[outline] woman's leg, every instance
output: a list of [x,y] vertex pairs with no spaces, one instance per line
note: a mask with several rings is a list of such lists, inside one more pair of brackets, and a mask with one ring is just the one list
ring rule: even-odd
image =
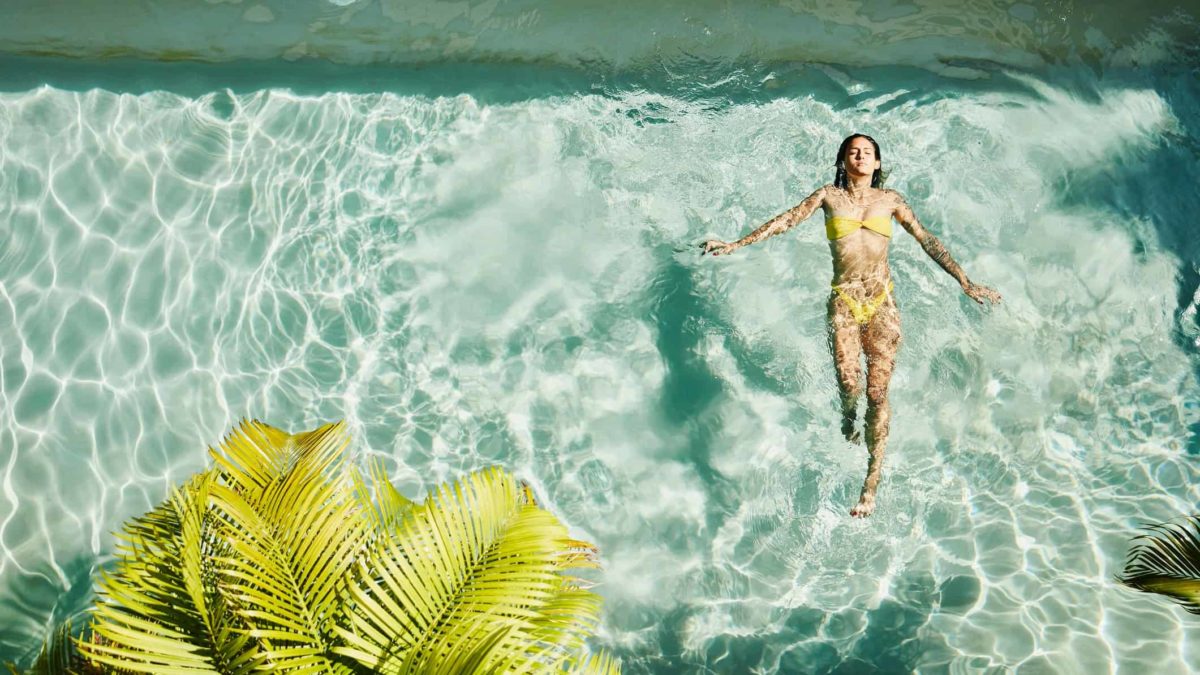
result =
[[881,477],[890,421],[890,405],[888,401],[888,389],[901,339],[899,312],[893,300],[889,299],[879,310],[863,331],[863,347],[867,356],[867,395],[866,432],[869,457],[867,473],[858,504],[851,511],[851,515],[858,517],[870,516],[874,509],[876,493]]
[[857,417],[857,401],[861,390],[859,385],[861,370],[862,339],[858,322],[854,319],[849,309],[833,294],[828,303],[829,336],[837,377],[842,413],[841,431],[847,440],[856,443],[862,440],[855,428]]

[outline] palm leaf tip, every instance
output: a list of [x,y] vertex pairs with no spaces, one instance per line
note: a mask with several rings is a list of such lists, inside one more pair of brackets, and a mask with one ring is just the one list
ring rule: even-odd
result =
[[1135,538],[1123,571],[1117,578],[1118,582],[1136,590],[1163,595],[1180,604],[1187,612],[1200,615],[1200,516],[1194,515],[1186,518],[1181,522],[1167,523],[1146,526],[1147,533]]

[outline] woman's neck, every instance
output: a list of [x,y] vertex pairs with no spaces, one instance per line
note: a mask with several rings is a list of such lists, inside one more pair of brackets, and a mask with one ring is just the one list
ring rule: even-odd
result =
[[866,195],[871,187],[871,176],[864,176],[862,177],[855,177],[848,180],[846,190],[848,194],[852,199],[856,200]]
[[847,191],[854,195],[859,195],[863,194],[871,187],[872,177],[868,175],[850,178],[847,182]]

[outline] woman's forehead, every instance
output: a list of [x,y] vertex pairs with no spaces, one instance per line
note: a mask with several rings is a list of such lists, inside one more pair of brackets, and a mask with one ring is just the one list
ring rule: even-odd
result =
[[850,143],[847,149],[868,149],[873,150],[873,144],[868,139],[861,137],[855,137]]

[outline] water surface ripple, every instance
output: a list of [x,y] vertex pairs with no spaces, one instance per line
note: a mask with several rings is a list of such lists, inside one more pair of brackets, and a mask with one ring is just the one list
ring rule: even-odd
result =
[[[786,95],[728,97],[611,87],[497,101],[470,93],[299,93],[279,88],[198,93],[77,91],[48,86],[0,94],[0,616],[0,657],[21,658],[48,626],[87,599],[87,572],[111,550],[110,532],[206,463],[204,449],[244,415],[296,430],[346,417],[360,453],[383,456],[409,496],[484,465],[503,462],[528,480],[577,533],[601,545],[607,621],[599,640],[625,657],[625,672],[1062,672],[1193,672],[1200,668],[1196,624],[1175,608],[1113,585],[1135,526],[1189,512],[1200,496],[1187,428],[1200,420],[1195,348],[1183,330],[1196,305],[1180,283],[1197,261],[1177,249],[1164,194],[1195,189],[1195,164],[1153,174],[1195,141],[1196,90],[1082,71],[1047,77],[996,73],[984,85],[948,80],[915,92],[900,75],[812,66],[823,87]],[[865,523],[847,517],[865,468],[865,452],[839,439],[833,373],[823,326],[831,263],[819,220],[728,258],[700,259],[688,248],[707,236],[734,238],[829,181],[831,153],[851,130],[879,138],[891,179],[974,278],[999,287],[1005,304],[982,312],[904,235],[896,237],[892,258],[906,335],[892,389],[894,424],[878,513]]]

